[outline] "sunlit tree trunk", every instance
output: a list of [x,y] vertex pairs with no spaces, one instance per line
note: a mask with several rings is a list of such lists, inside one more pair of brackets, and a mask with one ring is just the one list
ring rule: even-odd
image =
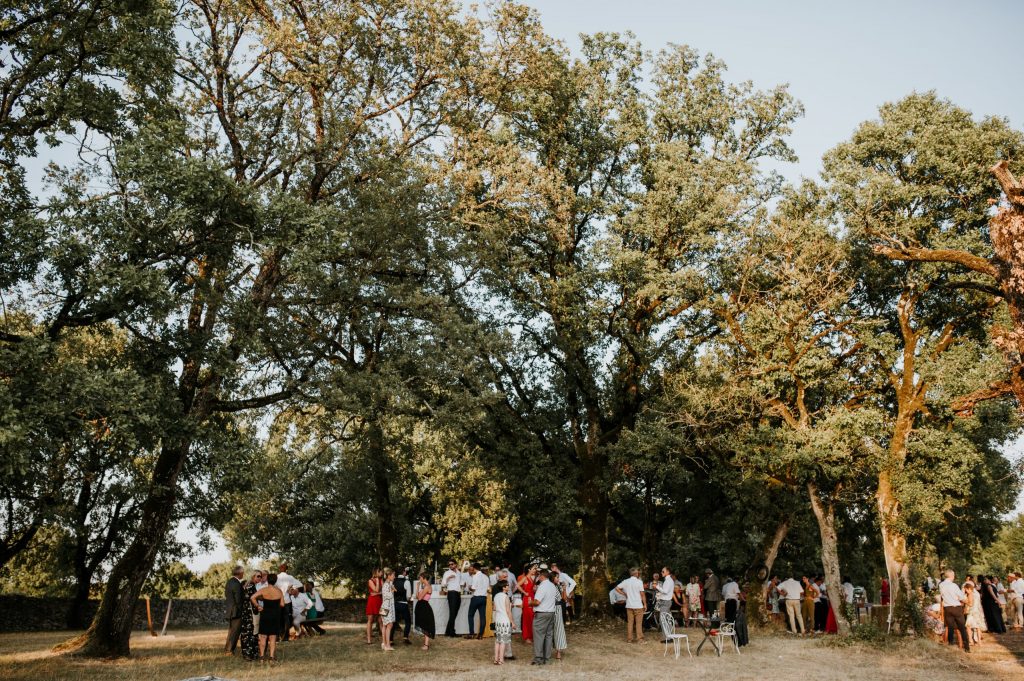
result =
[[832,503],[823,501],[815,484],[809,481],[807,487],[813,510],[818,522],[821,541],[821,555],[825,576],[828,597],[836,619],[839,634],[849,634],[850,626],[845,616],[845,601],[842,589],[840,565],[838,554],[834,507]]

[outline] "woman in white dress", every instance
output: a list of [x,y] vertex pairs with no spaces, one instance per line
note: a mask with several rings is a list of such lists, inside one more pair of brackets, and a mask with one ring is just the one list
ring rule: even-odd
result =
[[394,649],[391,644],[391,634],[395,621],[394,581],[395,575],[394,571],[389,568],[384,568],[384,579],[381,593],[382,597],[382,603],[380,611],[381,620],[383,624],[382,647],[383,651],[393,651]]
[[493,664],[503,666],[507,647],[511,645],[512,629],[512,611],[511,600],[508,593],[509,585],[507,580],[502,579],[497,581],[492,589],[493,599],[492,621],[494,628],[495,639]]
[[691,576],[690,581],[686,586],[685,591],[686,597],[688,604],[688,611],[691,617],[695,617],[701,614],[702,610],[701,597],[701,587],[696,576]]
[[973,582],[970,581],[964,584],[964,591],[967,598],[965,609],[967,613],[966,620],[966,627],[971,638],[972,644],[980,644],[982,640],[981,632],[987,630],[984,615],[981,604],[981,598]]

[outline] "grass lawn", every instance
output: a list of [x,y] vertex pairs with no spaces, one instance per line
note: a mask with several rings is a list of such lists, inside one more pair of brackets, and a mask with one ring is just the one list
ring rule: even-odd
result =
[[[120,680],[173,681],[210,674],[239,681],[245,679],[293,681],[366,678],[434,679],[475,681],[540,679],[581,680],[605,677],[617,681],[692,678],[727,679],[794,679],[798,681],[826,681],[832,679],[854,679],[874,681],[920,679],[936,681],[983,677],[990,680],[1024,680],[1024,637],[1018,634],[996,643],[993,639],[970,656],[924,640],[902,641],[881,649],[856,645],[832,647],[819,640],[753,631],[751,644],[738,655],[729,650],[720,658],[708,653],[708,646],[699,658],[663,656],[663,646],[652,638],[647,645],[626,645],[620,626],[569,627],[569,649],[564,660],[539,668],[529,666],[531,657],[520,641],[513,644],[518,659],[499,668],[491,665],[492,641],[438,640],[429,652],[399,643],[392,654],[362,643],[360,626],[335,624],[324,637],[287,643],[279,651],[280,662],[269,668],[226,657],[221,651],[224,633],[218,630],[183,630],[159,639],[139,633],[132,638],[132,659],[110,662],[82,660],[52,653],[51,647],[68,638],[67,632],[0,635],[0,679],[15,681],[109,681]],[[694,649],[701,636],[693,631],[691,645]]]

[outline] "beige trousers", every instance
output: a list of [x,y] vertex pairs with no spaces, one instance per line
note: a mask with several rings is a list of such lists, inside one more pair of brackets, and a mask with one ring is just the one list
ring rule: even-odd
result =
[[800,600],[794,599],[787,599],[785,602],[787,615],[793,632],[797,632],[797,623],[799,623],[799,631],[801,634],[805,633],[804,621],[801,610],[801,604]]
[[636,640],[643,640],[643,634],[642,621],[644,613],[644,608],[626,608],[627,622],[627,641],[634,641],[634,631]]

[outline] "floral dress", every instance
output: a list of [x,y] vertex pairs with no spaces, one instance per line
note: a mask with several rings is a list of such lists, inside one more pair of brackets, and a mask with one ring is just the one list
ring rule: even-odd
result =
[[390,624],[395,622],[395,612],[394,587],[391,582],[387,581],[383,583],[382,592],[382,603],[380,610],[383,624]]
[[256,585],[250,582],[243,588],[244,598],[242,607],[241,630],[240,644],[243,657],[247,660],[256,660],[259,655],[258,634],[254,625],[254,612],[251,601],[252,596],[256,593]]

